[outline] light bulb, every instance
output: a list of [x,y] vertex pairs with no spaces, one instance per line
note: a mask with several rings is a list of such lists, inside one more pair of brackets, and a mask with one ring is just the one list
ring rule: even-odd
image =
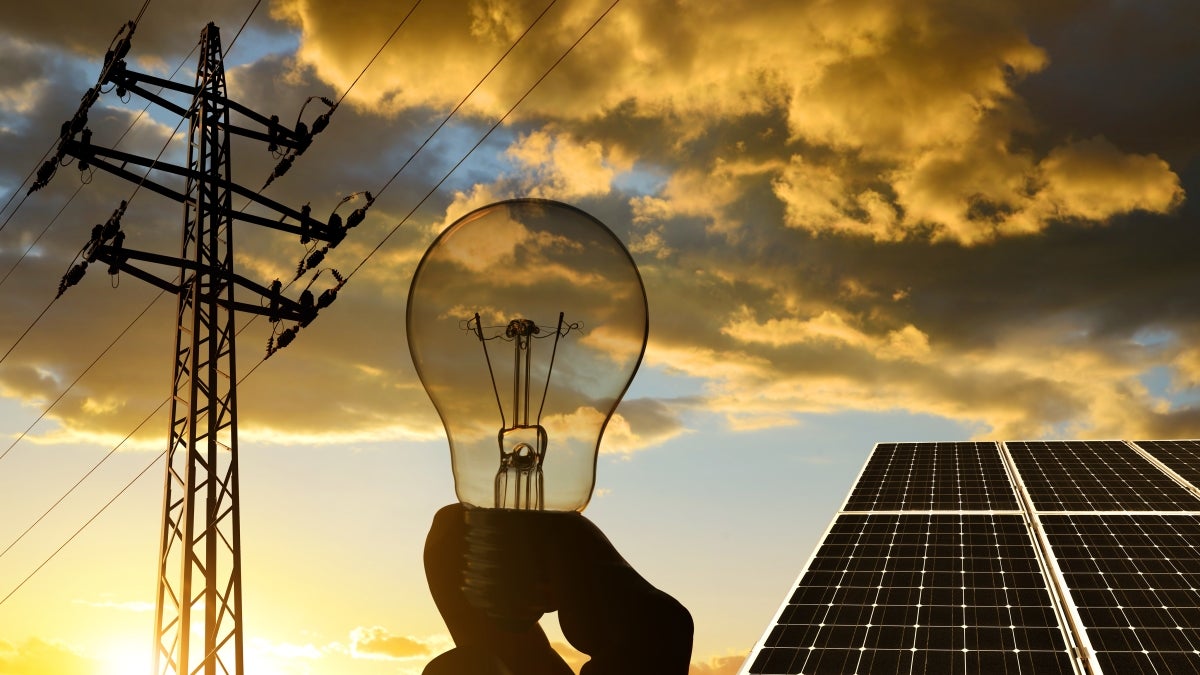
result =
[[644,286],[634,261],[621,241],[599,221],[573,206],[541,199],[517,199],[488,205],[461,217],[435,239],[417,266],[409,292],[406,327],[411,356],[421,382],[441,417],[449,442],[456,494],[466,507],[467,567],[464,590],[471,602],[510,627],[520,628],[541,615],[546,601],[538,596],[538,572],[547,549],[538,529],[552,530],[555,517],[569,517],[584,509],[592,496],[598,451],[603,433],[642,360],[648,333],[648,311]]
[[647,303],[642,279],[627,249],[606,226],[581,210],[557,201],[518,199],[487,205],[462,217],[437,236],[416,268],[408,297],[407,330],[410,352],[418,375],[441,418],[448,437],[457,497],[469,507],[582,512],[594,487],[597,452],[605,429],[640,364],[648,333]]

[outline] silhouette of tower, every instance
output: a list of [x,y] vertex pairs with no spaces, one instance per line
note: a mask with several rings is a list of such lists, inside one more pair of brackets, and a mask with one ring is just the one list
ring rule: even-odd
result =
[[[243,641],[239,506],[233,263],[233,243],[228,106],[219,32],[211,23],[203,30],[196,76],[196,98],[190,121],[181,258],[195,262],[178,295],[173,378],[155,619],[157,637],[156,672],[191,673],[196,663],[203,663],[205,675],[221,672],[242,674]],[[199,636],[192,635],[197,622],[203,628]]]
[[[86,261],[73,266],[60,283],[59,295],[82,279],[90,261],[107,263],[110,275],[125,272],[177,296],[175,344],[155,616],[155,672],[161,675],[243,675],[242,578],[238,467],[235,312],[264,315],[275,325],[267,356],[284,347],[334,299],[344,280],[334,271],[338,285],[325,291],[317,302],[306,288],[297,302],[281,295],[282,283],[276,279],[269,288],[234,273],[234,222],[238,220],[299,236],[301,243],[324,242],[325,246],[301,261],[296,278],[318,265],[325,253],[343,240],[349,228],[362,221],[371,199],[344,225],[335,212],[326,223],[312,218],[308,207],[296,211],[232,181],[230,134],[261,141],[284,156],[267,183],[283,174],[329,121],[327,112],[313,132],[299,120],[294,130],[227,98],[219,29],[211,23],[202,31],[195,85],[186,85],[131,70],[124,61],[136,24],[125,25],[107,54],[98,83],[86,93],[75,116],[63,124],[58,150],[41,168],[30,192],[44,187],[68,155],[77,159],[80,170],[100,169],[183,204],[182,244],[179,257],[126,248],[121,223],[127,204],[123,201],[106,224],[96,226],[83,249]],[[87,112],[108,84],[120,95],[135,94],[190,120],[187,165],[179,166],[92,144]],[[275,218],[233,209],[233,194],[275,213]],[[148,83],[192,98],[187,108],[145,88]],[[144,270],[130,261],[164,266],[177,275],[176,281]],[[183,191],[157,181],[152,170],[184,178]],[[258,127],[251,128],[231,122],[231,110]],[[235,301],[234,287],[252,296],[252,302]],[[147,167],[146,175],[136,175],[129,166]],[[276,336],[283,321],[296,323]]]

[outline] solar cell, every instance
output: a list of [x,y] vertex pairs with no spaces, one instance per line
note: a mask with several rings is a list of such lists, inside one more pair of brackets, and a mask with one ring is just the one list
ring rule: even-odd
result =
[[1073,672],[1065,641],[1028,530],[1019,514],[843,514],[838,516],[747,672],[757,674],[888,673]]
[[1100,665],[1106,673],[1132,674],[1200,672],[1200,549],[1200,518],[1195,514],[1145,515],[1042,515],[1042,524]]
[[1194,440],[1163,440],[1161,441],[1138,441],[1134,444],[1140,447],[1175,472],[1194,487],[1200,487],[1200,441]]
[[1200,500],[1131,448],[1120,441],[1034,441],[1030,442],[1009,442],[1005,444],[1036,509],[1042,511],[1184,511],[1200,510]]
[[996,443],[954,442],[936,443],[883,443],[876,446],[844,507],[845,511],[915,510],[1017,510],[1019,507]]

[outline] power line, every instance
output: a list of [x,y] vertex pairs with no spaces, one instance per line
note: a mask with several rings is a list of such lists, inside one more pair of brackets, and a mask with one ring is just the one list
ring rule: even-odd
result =
[[[90,525],[138,480],[167,455],[164,449],[151,462],[129,481],[62,544],[58,547],[6,595],[0,601],[0,607],[54,558],[85,529]],[[89,475],[115,453],[117,449],[127,441],[156,414],[163,408],[169,399],[165,399],[159,406],[142,420],[134,429],[88,472]],[[88,476],[86,475],[45,512],[0,554],[0,557],[5,553],[31,530],[69,495]],[[265,362],[265,358],[260,360],[238,379],[239,386]]]
[[0,607],[34,576],[85,529],[123,494],[143,475],[157,464],[167,451],[163,451],[120,490],[81,526],[49,556],[31,572],[5,596],[0,601]]
[[[484,134],[467,152],[421,199],[388,233],[346,277],[346,281],[355,273],[365,265],[385,244],[395,233],[444,183],[487,139],[501,124],[507,120],[516,109],[549,75],[592,31],[616,6],[621,0],[614,0],[567,49],[564,53],[557,58],[550,66],[525,92]],[[0,600],[0,606],[34,576],[39,571],[47,564],[75,538],[85,529],[135,482],[157,463],[167,453],[164,451],[157,456],[148,466],[143,469],[131,480],[112,498],[103,506],[86,522],[78,529],[73,534],[36,568],[19,583],[16,587]],[[253,366],[241,377],[237,380],[239,385],[243,382],[261,366],[267,360],[261,357],[260,360]],[[125,440],[132,436],[147,421],[164,406],[169,399],[166,399],[127,436]],[[116,447],[103,458],[87,473],[89,474],[110,457],[115,452]],[[403,169],[403,166],[385,185],[385,187],[390,184]],[[76,488],[87,476],[86,474],[79,482],[68,491],[68,494]],[[543,11],[534,22],[535,24],[544,15],[546,10]],[[511,51],[511,47],[501,58],[502,61]],[[48,514],[49,510],[40,517],[39,516],[38,522]],[[245,329],[251,322],[247,322],[238,333]],[[489,76],[496,66],[495,66],[488,72]],[[49,509],[52,510],[62,499]],[[528,29],[521,37],[528,33]],[[26,530],[26,534],[33,526]],[[552,0],[551,5],[555,4]],[[24,532],[21,537],[25,536]],[[117,339],[121,339],[119,335]],[[458,107],[454,109],[457,111]]]
[[[183,122],[187,117],[183,116],[177,124],[173,132],[167,138],[159,152],[125,202],[131,203],[169,146],[174,137],[178,132]],[[44,316],[57,299],[56,297],[49,302],[32,322],[22,333],[0,358],[0,364],[2,364],[14,350]],[[225,50],[227,54],[232,47],[233,42],[235,42],[261,4],[261,0],[257,0],[254,6],[237,32],[230,44],[230,48]],[[146,0],[143,5],[141,10],[138,15],[139,19],[144,13],[149,4],[150,0]],[[79,258],[77,253],[74,260],[72,260],[72,264]],[[136,21],[131,23],[136,27]],[[189,114],[194,111],[189,110]]]
[[32,523],[0,552],[0,559],[6,554],[69,496],[77,488],[150,420],[155,415],[163,408],[169,399],[165,399],[162,403],[149,414],[130,432],[79,479]]
[[[33,422],[15,439],[3,453],[0,453],[0,460],[3,460],[20,441],[24,439],[29,432],[52,408],[66,396],[69,392],[96,363],[108,353],[112,348],[153,305],[156,302],[164,295],[164,292],[160,292],[141,311],[95,359],[72,382]],[[386,46],[394,37],[420,3],[420,0],[416,2],[384,43],[375,54],[359,75],[342,96],[343,99],[358,81],[366,71]],[[16,347],[28,334],[38,322],[47,312],[54,301],[53,299],[25,330],[13,345],[12,344],[2,357],[0,355],[0,363],[3,363]],[[234,44],[247,25],[250,20],[261,4],[261,0],[257,0],[255,4],[247,15],[225,51],[226,54],[232,51]],[[33,247],[37,243],[59,216],[74,197],[82,188],[82,183],[81,185],[58,213],[42,231],[39,235],[17,262],[18,265]],[[142,183],[153,169],[153,167],[157,162],[182,124],[181,120],[160,151],[154,162],[143,177],[142,181],[138,185],[127,201],[131,201],[136,194]],[[117,146],[120,143],[148,109],[151,104],[147,104],[127,129],[117,140]],[[173,79],[176,74],[180,71],[187,61],[195,52],[199,45],[195,45],[188,55],[172,73],[169,79]],[[89,475],[112,454],[111,452],[87,473],[81,481]],[[14,265],[0,282],[1,286],[17,265]],[[145,9],[149,5],[149,0],[147,0],[138,16],[140,18]],[[251,323],[249,322],[236,332],[239,334]],[[79,482],[66,493],[68,494],[76,488]],[[163,404],[160,404],[159,409],[167,402],[164,400]],[[243,210],[250,204],[249,200]],[[5,549],[5,553],[12,545]],[[24,532],[18,539],[24,536]],[[1,558],[4,552],[0,552]],[[163,88],[160,87],[160,93]],[[51,506],[51,510],[55,507]],[[64,494],[63,498],[67,497]],[[55,502],[56,507],[58,502]],[[42,520],[39,517],[38,521]],[[43,514],[43,517],[47,514]]]
[[344,100],[391,41],[403,27],[420,4],[422,0],[416,0],[402,19],[392,32],[375,53],[352,82],[338,99],[332,108],[336,109]]
[[[35,175],[39,166],[48,159],[55,149],[55,142],[51,142],[50,146],[18,186],[13,191],[0,209],[0,213],[7,209],[15,197],[28,182],[30,178]],[[12,210],[0,225],[0,233],[4,230],[29,196],[30,192],[25,192],[15,208]]]
[[[89,184],[81,182],[77,188],[29,246],[25,250],[22,254],[0,281],[0,288],[4,284],[11,275],[20,264],[36,246],[37,244],[53,225],[81,191],[84,185]],[[152,104],[148,101],[147,103],[117,140],[112,147],[119,147],[122,142],[147,112]],[[173,79],[195,52],[198,46],[197,44],[184,58],[168,78]],[[19,210],[21,205],[29,195],[27,192],[26,195],[5,221],[5,226],[14,214]],[[48,157],[54,146],[52,144],[51,147],[42,158],[42,162],[47,157]],[[31,177],[36,170],[36,166],[34,170],[29,173]],[[0,231],[3,231],[3,225],[0,225]],[[164,90],[160,86],[159,93]]]
[[[30,172],[26,176],[21,183],[0,208],[0,213],[6,210],[19,190],[36,174],[38,167],[48,158],[55,148],[55,142],[52,143],[42,157]],[[134,19],[127,24],[131,30],[131,34],[136,28],[141,19],[144,15],[150,4],[151,0],[145,0]],[[27,191],[21,200],[0,226],[1,233],[15,214],[20,208],[30,193]],[[116,41],[117,37],[114,37],[113,43],[110,43],[110,49]],[[121,34],[119,30],[117,36]]]
[[[116,344],[148,311],[158,299],[165,295],[165,291],[160,291],[158,295],[135,317],[67,387],[8,447],[0,456],[0,461],[32,430],[34,426],[44,418],[69,392]],[[0,558],[4,554],[0,553]]]
[[616,6],[621,0],[614,0],[572,44],[550,66],[526,91],[484,134],[472,147],[420,200],[388,233],[346,277],[347,282],[365,264],[434,193],[486,140],[545,79]]

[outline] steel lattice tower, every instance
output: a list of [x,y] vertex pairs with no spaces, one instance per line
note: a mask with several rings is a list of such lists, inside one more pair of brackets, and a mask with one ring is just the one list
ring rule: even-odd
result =
[[[97,224],[82,251],[86,261],[74,265],[60,282],[59,295],[82,279],[89,263],[107,263],[109,274],[127,273],[178,297],[170,417],[155,612],[155,672],[159,675],[243,675],[242,593],[235,351],[235,313],[263,315],[274,325],[267,356],[287,346],[334,299],[345,280],[333,269],[337,285],[316,296],[306,286],[297,302],[284,296],[279,278],[266,287],[233,272],[233,222],[237,220],[298,236],[302,245],[314,242],[300,262],[296,278],[318,267],[327,252],[343,240],[348,230],[361,223],[374,200],[368,191],[343,198],[338,206],[361,194],[367,201],[344,221],[334,211],[325,222],[314,218],[308,205],[298,211],[233,182],[231,175],[230,138],[232,134],[263,143],[282,158],[266,183],[284,174],[327,124],[336,104],[321,98],[331,109],[314,120],[312,129],[298,120],[293,129],[227,98],[219,29],[211,23],[202,31],[195,85],[185,85],[129,69],[125,60],[136,25],[132,21],[119,32],[105,58],[99,81],[86,92],[75,115],[63,124],[57,151],[41,165],[29,194],[45,186],[68,157],[77,158],[80,171],[99,169],[184,204],[181,253],[175,257],[125,247],[121,219],[128,204],[124,200],[104,225]],[[189,149],[185,167],[93,144],[87,113],[110,83],[119,95],[135,94],[189,121]],[[275,216],[232,209],[234,193]],[[184,178],[184,190],[156,181],[153,171]],[[186,108],[160,95],[164,89],[192,98]],[[174,281],[141,268],[146,263],[177,272]],[[239,285],[253,301],[234,302],[234,287]],[[249,127],[231,123],[231,110],[249,122]],[[160,93],[150,92],[144,85],[160,86]],[[141,176],[129,167],[146,167]]]
[[[237,447],[237,426],[233,263],[230,173],[229,112],[218,27],[210,23],[202,33],[194,105],[191,116],[181,258],[195,262],[195,268],[182,281],[178,302],[168,456],[166,468],[156,607],[156,673],[242,673],[243,642]],[[193,634],[197,625],[203,627],[200,635]]]

